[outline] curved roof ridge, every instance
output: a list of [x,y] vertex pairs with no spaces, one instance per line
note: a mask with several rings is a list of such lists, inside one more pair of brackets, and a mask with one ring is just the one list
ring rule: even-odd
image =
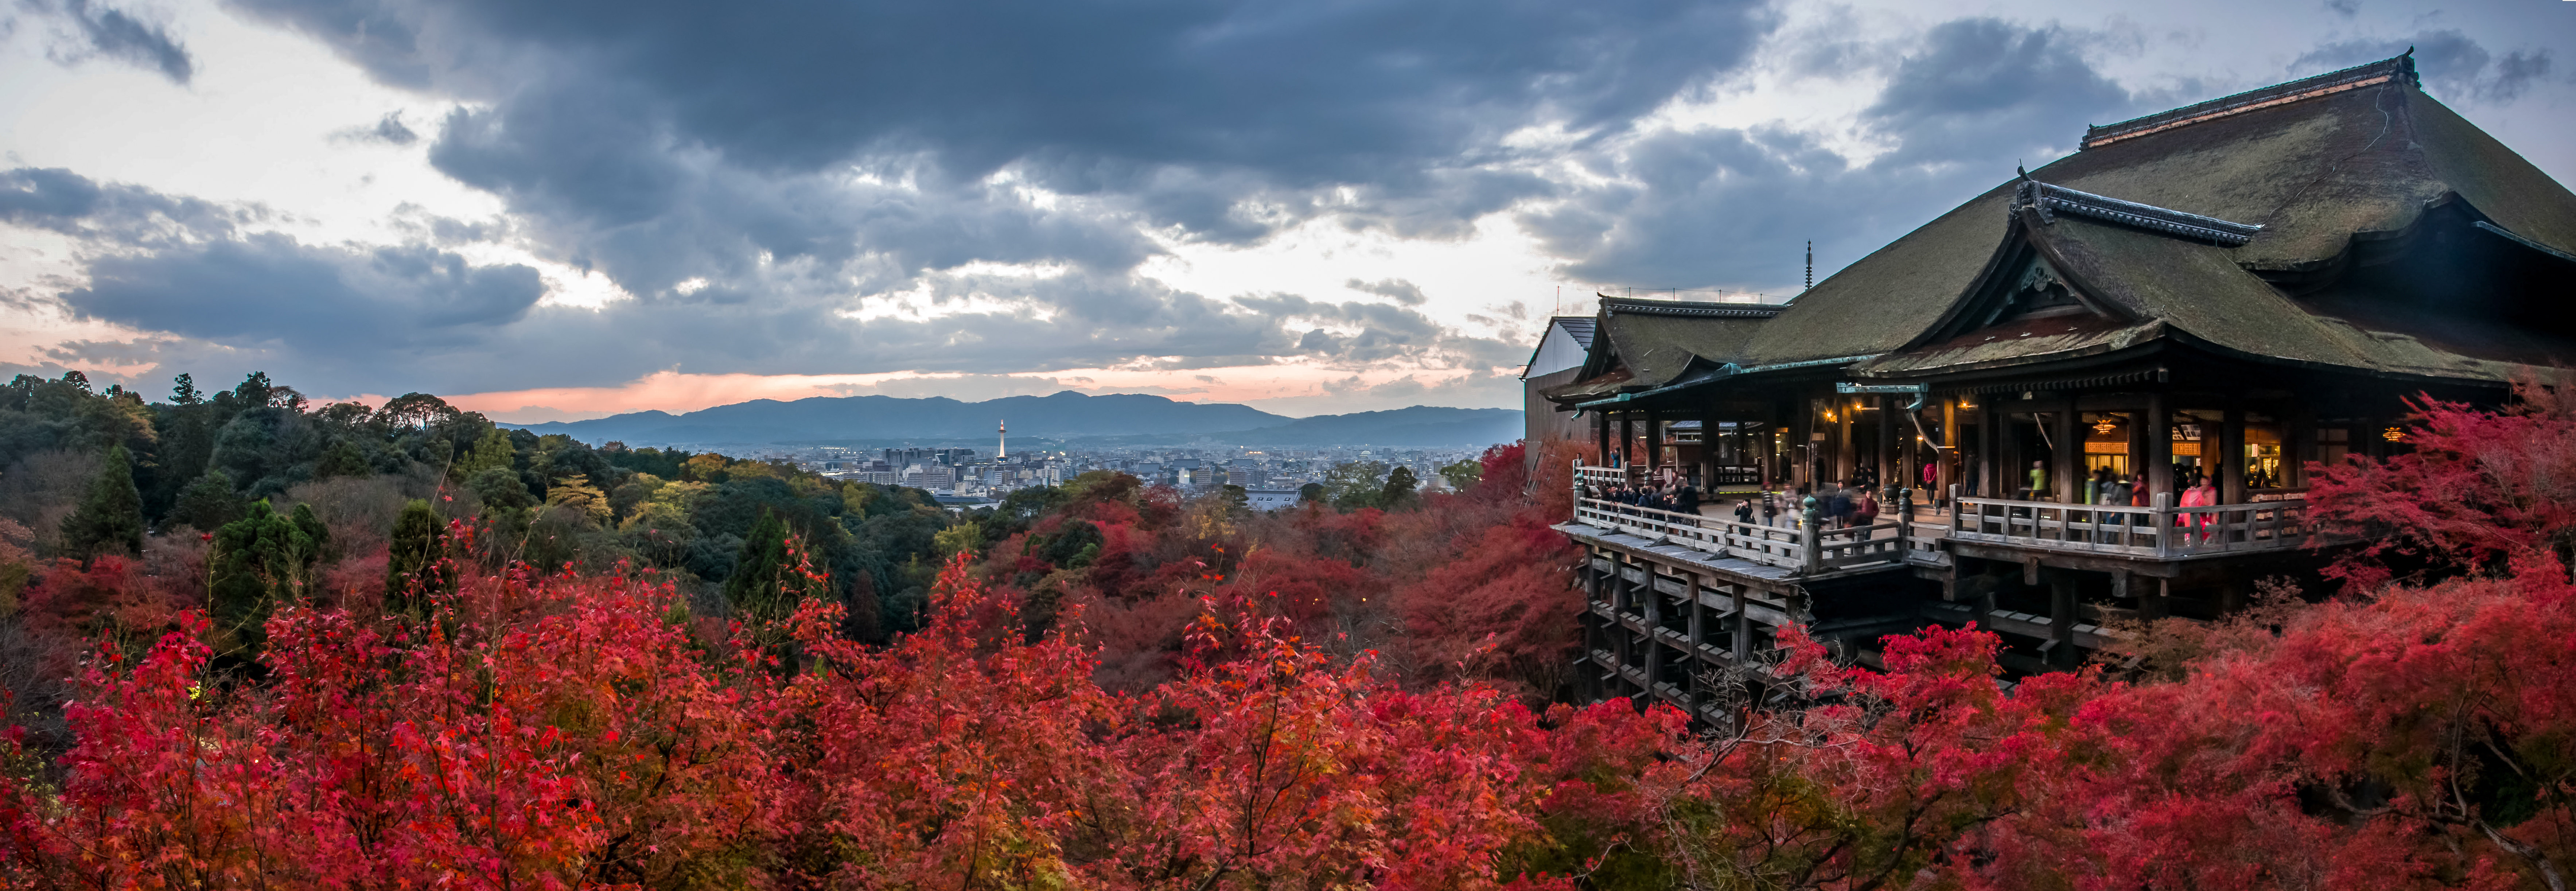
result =
[[2094,194],[2032,180],[2025,171],[2016,190],[2012,214],[2026,208],[2035,211],[2042,222],[2053,222],[2055,213],[2066,213],[2209,241],[2229,248],[2244,245],[2263,229],[2262,225],[2242,223]]
[[2089,126],[2078,150],[2090,149],[2128,139],[2226,116],[2393,81],[2420,85],[2410,47],[2406,53],[2392,58],[2236,94],[2107,125]]
[[1635,298],[1615,298],[1604,296],[1600,298],[1600,306],[1605,314],[1623,314],[1701,317],[1766,319],[1778,314],[1787,304],[1724,303],[1654,300]]

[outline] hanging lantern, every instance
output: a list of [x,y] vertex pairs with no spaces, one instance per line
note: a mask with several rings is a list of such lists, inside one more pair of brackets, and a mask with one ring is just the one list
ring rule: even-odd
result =
[[2403,441],[2405,437],[2404,431],[2399,427],[2392,426],[2385,429],[2382,433],[2382,437],[2385,441],[2394,443]]
[[2093,431],[2098,434],[2108,434],[2117,428],[2117,424],[2107,419],[2095,423],[2092,427]]

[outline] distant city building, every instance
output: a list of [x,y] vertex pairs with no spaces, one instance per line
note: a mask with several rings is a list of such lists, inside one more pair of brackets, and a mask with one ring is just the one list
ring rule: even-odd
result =
[[1260,489],[1246,488],[1249,509],[1260,511],[1272,511],[1297,506],[1299,492],[1294,489]]

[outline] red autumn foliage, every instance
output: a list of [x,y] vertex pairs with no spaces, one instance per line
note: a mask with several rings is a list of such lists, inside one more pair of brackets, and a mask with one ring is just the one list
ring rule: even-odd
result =
[[[322,602],[274,615],[257,676],[215,674],[193,613],[147,649],[108,640],[82,669],[69,746],[45,766],[13,736],[0,812],[0,879],[12,887],[441,887],[1479,888],[2564,888],[2576,840],[2576,593],[2548,526],[2568,504],[2543,474],[2495,472],[2499,454],[2539,467],[2568,434],[2559,408],[2494,417],[2434,406],[2411,463],[2339,471],[2326,502],[2348,523],[2432,522],[2411,535],[2431,570],[2314,604],[2276,596],[2239,619],[2150,628],[2169,664],[2124,680],[2095,669],[2002,682],[1990,633],[1935,628],[1885,641],[1883,672],[1840,666],[1795,632],[1719,701],[1730,720],[1697,734],[1670,708],[1527,706],[1527,666],[1566,656],[1547,631],[1574,606],[1547,566],[1565,547],[1515,488],[1425,498],[1422,510],[1227,520],[1140,489],[1081,507],[1101,524],[1107,572],[1046,568],[1062,589],[1053,630],[1032,639],[1019,616],[1024,590],[988,585],[977,573],[1034,573],[1015,554],[945,567],[922,631],[875,649],[837,637],[838,605],[808,602],[780,627],[707,628],[649,574],[475,572],[419,619]],[[50,591],[127,592],[132,579],[112,566],[45,579]],[[2345,567],[2350,586],[2393,552],[2364,550]]]
[[2406,434],[2413,450],[2380,462],[2354,462],[2316,474],[2309,497],[2314,516],[2372,536],[2359,559],[2342,563],[2333,571],[2358,592],[2373,589],[2389,577],[2385,556],[2416,557],[2451,565],[2504,571],[2515,558],[2539,550],[2550,550],[2561,564],[2576,565],[2576,381],[2560,380],[2547,387],[2535,380],[2515,385],[2515,399],[2505,410],[2492,412],[2428,398],[2414,402],[2416,426]]

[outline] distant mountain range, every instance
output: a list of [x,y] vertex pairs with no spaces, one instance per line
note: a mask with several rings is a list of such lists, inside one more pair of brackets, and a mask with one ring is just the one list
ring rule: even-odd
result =
[[541,434],[566,434],[592,444],[618,440],[637,447],[677,444],[764,444],[883,441],[991,441],[998,423],[1007,421],[1013,437],[1061,440],[1097,439],[1130,442],[1206,437],[1230,444],[1272,446],[1368,445],[1414,447],[1482,445],[1519,439],[1524,425],[1519,410],[1425,407],[1295,419],[1236,404],[1190,403],[1140,393],[1094,396],[1062,391],[1046,397],[1018,396],[973,403],[940,397],[913,399],[882,396],[818,397],[793,401],[757,400],[679,414],[647,411],[582,421],[502,425]]

